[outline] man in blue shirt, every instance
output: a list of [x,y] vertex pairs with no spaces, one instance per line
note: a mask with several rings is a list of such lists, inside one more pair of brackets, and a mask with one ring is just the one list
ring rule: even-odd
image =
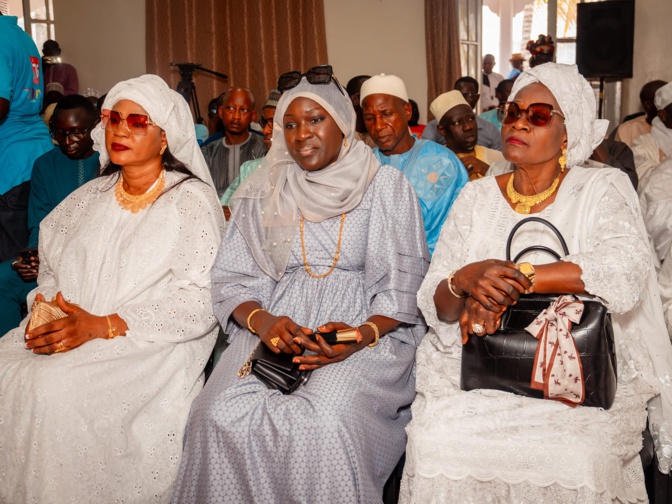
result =
[[461,189],[469,180],[466,170],[455,154],[448,149],[432,141],[416,139],[411,135],[408,124],[412,112],[405,85],[399,77],[381,74],[372,77],[362,85],[360,96],[365,124],[371,137],[375,142],[374,154],[381,164],[394,166],[404,172],[413,185],[418,196],[422,211],[428,247],[431,255],[438,240],[441,228],[456,197]]
[[17,24],[17,16],[0,16],[0,236],[0,262],[15,257],[19,250],[26,246],[28,237],[27,220],[27,211],[30,183],[31,169],[36,158],[53,147],[48,130],[39,116],[42,105],[43,84],[40,55],[34,42]]
[[[97,108],[86,98],[79,95],[69,95],[58,102],[50,122],[52,136],[58,143],[58,148],[54,148],[41,156],[35,161],[31,179],[28,212],[28,223],[30,234],[29,247],[36,248],[38,244],[39,226],[42,219],[73,191],[99,175],[100,168],[99,154],[93,150],[91,131],[98,121]],[[20,323],[20,308],[29,292],[37,286],[36,281],[39,264],[39,255],[35,253],[30,261],[25,261],[20,257],[14,261],[7,261],[0,263],[0,337]]]

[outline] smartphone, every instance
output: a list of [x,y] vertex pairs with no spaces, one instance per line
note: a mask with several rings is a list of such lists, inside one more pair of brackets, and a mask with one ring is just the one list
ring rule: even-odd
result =
[[25,264],[31,264],[31,258],[37,258],[38,256],[38,248],[28,248],[20,251],[20,257],[22,258],[22,262]]

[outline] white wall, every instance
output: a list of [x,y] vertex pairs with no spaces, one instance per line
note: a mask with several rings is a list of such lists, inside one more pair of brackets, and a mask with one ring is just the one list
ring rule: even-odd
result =
[[371,75],[380,73],[393,74],[404,80],[409,96],[418,103],[422,123],[426,121],[427,99],[427,81],[424,18],[424,0],[324,0],[328,59],[340,81],[344,86],[351,77],[362,74]]
[[56,38],[62,49],[62,56],[64,61],[73,65],[77,69],[80,86],[80,93],[89,87],[105,93],[117,82],[146,73],[145,38],[145,0],[54,0],[54,11]]
[[643,84],[650,81],[660,79],[667,81],[672,81],[672,65],[670,65],[670,55],[669,45],[672,40],[669,30],[669,21],[672,17],[672,0],[635,0],[635,29],[633,78],[624,80],[623,85],[622,116],[641,110],[639,92]]

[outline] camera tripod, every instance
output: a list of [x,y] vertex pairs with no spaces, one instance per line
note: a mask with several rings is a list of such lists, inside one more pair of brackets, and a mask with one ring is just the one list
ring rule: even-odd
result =
[[183,96],[192,109],[196,123],[204,123],[203,119],[200,113],[199,105],[195,83],[193,81],[193,74],[195,70],[200,70],[212,74],[225,80],[229,79],[227,75],[203,67],[202,65],[193,63],[177,63],[171,62],[170,66],[177,66],[182,80],[177,85],[177,92]]

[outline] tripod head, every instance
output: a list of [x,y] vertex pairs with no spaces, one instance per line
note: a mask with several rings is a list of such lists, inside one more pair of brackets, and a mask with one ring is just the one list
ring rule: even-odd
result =
[[178,67],[179,72],[182,80],[178,83],[177,90],[193,108],[194,116],[197,122],[202,122],[203,118],[201,117],[198,102],[195,83],[193,81],[193,75],[194,71],[199,70],[217,76],[227,81],[228,75],[211,70],[204,67],[200,64],[194,63],[179,63],[171,62],[170,66]]

